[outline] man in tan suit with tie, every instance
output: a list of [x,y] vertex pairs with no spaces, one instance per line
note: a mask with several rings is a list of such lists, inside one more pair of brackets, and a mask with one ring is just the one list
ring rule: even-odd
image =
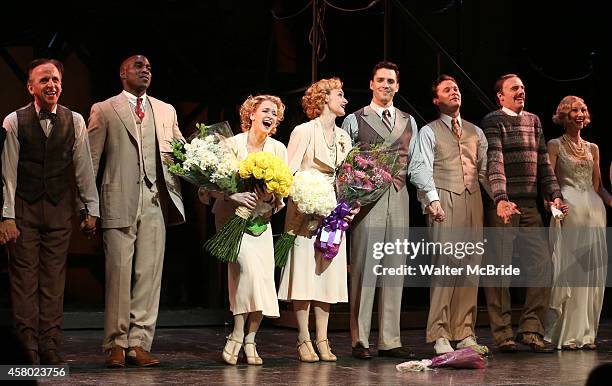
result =
[[[428,175],[436,189],[429,192],[419,191],[419,198],[425,209],[431,229],[432,241],[439,243],[453,242],[458,243],[482,241],[483,207],[479,181],[486,187],[486,163],[487,141],[482,130],[460,116],[461,94],[455,79],[447,75],[440,75],[432,85],[433,104],[439,109],[440,117],[424,126],[419,132],[419,144]],[[477,314],[478,277],[462,275],[432,277],[429,314],[427,326],[427,342],[435,342],[436,355],[454,351],[449,341],[457,342],[457,349],[477,346],[474,330]],[[472,253],[464,256],[463,252],[457,256],[440,254],[432,256],[432,265],[439,266],[462,267],[465,274],[467,266],[480,264],[482,254]]]
[[401,254],[389,254],[378,260],[373,257],[372,248],[374,243],[402,241],[408,237],[409,196],[406,186],[406,177],[410,174],[410,181],[419,188],[427,191],[432,190],[434,186],[426,186],[422,176],[423,166],[417,142],[418,129],[414,118],[393,106],[393,97],[399,90],[399,68],[392,62],[380,62],[373,69],[370,82],[373,98],[369,105],[347,116],[343,123],[342,128],[349,133],[354,144],[361,143],[365,148],[374,144],[384,144],[398,154],[400,162],[408,168],[393,180],[393,185],[374,203],[363,207],[352,223],[350,249],[351,275],[350,304],[350,321],[352,340],[353,356],[360,359],[370,359],[369,339],[373,305],[376,287],[380,287],[378,302],[379,330],[378,356],[409,358],[415,355],[401,346],[400,331],[401,302],[403,287],[403,276],[391,277],[377,276],[372,269],[379,264],[386,268],[399,267],[405,263],[406,256]]
[[107,353],[106,366],[111,367],[124,367],[126,355],[129,362],[138,366],[151,366],[159,364],[159,360],[150,353],[158,312],[166,233],[165,226],[184,222],[184,212],[178,179],[169,174],[162,162],[164,152],[170,151],[169,141],[173,138],[182,138],[178,125],[175,109],[170,105],[147,95],[146,91],[151,81],[151,67],[147,57],[136,55],[127,59],[121,64],[120,73],[123,89],[120,94],[92,106],[89,122],[89,135],[94,168],[97,174],[101,158],[106,159],[100,193],[100,206],[106,264],[105,337],[103,347]]

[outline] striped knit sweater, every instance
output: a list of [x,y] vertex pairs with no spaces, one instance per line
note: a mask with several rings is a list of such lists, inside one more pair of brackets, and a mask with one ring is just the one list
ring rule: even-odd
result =
[[555,175],[550,163],[540,120],[536,115],[524,111],[520,116],[510,116],[499,109],[490,113],[483,118],[481,125],[488,141],[488,153],[487,174],[495,204],[502,200],[508,200],[514,202],[520,207],[536,207],[539,182],[541,192],[550,200],[562,197]]

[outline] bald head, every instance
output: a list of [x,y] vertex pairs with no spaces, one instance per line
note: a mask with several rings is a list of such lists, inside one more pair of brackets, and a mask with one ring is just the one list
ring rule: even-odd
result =
[[152,75],[151,72],[151,66],[147,58],[142,55],[134,55],[123,61],[120,67],[120,76],[124,90],[128,91],[134,95],[139,96],[144,95],[150,84]]

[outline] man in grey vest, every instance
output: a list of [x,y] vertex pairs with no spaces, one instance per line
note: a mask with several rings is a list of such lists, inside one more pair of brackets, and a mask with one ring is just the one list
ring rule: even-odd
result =
[[79,200],[83,203],[81,229],[86,233],[93,233],[99,215],[98,200],[85,122],[81,115],[58,104],[62,89],[63,66],[59,61],[48,59],[36,59],[28,67],[28,91],[34,97],[34,102],[8,115],[2,124],[7,130],[7,139],[2,155],[2,170],[4,181],[4,199],[2,230],[5,239],[9,241],[9,269],[13,312],[17,333],[27,349],[32,364],[56,365],[64,362],[58,351],[62,336],[61,328],[67,255],[72,227],[72,219],[76,211],[74,207],[74,193],[70,189],[75,178]]
[[379,327],[378,356],[409,358],[415,355],[401,346],[400,334],[401,301],[403,288],[403,276],[390,277],[386,276],[377,276],[374,272],[374,265],[381,265],[386,268],[399,267],[405,263],[406,256],[399,253],[387,255],[378,260],[374,258],[372,248],[375,243],[386,242],[394,243],[398,240],[405,240],[408,235],[409,198],[406,186],[406,178],[409,174],[411,182],[421,189],[429,191],[434,189],[433,185],[426,182],[423,175],[424,169],[417,142],[418,129],[414,118],[393,106],[394,95],[399,89],[399,71],[396,64],[389,62],[380,62],[373,69],[370,82],[373,98],[369,105],[347,116],[343,123],[342,128],[349,133],[354,144],[361,143],[365,148],[374,144],[384,144],[399,155],[400,162],[408,168],[393,180],[393,184],[380,198],[376,203],[364,206],[352,222],[350,254],[351,266],[350,319],[353,353],[355,358],[370,359],[369,339],[373,305],[376,287],[380,287],[378,302]]
[[[483,207],[479,180],[486,189],[486,163],[487,141],[482,130],[460,116],[461,94],[455,79],[447,75],[440,75],[432,85],[433,102],[440,112],[440,117],[424,126],[419,132],[419,146],[430,178],[437,188],[429,192],[418,191],[419,198],[428,216],[431,232],[432,241],[439,243],[453,242],[460,243],[482,241]],[[447,256],[441,253],[432,256],[432,265],[462,268],[463,275],[433,276],[430,291],[430,305],[426,337],[428,343],[435,342],[436,355],[455,351],[449,341],[457,342],[457,349],[477,346],[474,329],[477,315],[478,276],[470,278],[466,273],[466,267],[480,264],[482,253],[461,254]]]
[[124,367],[126,359],[136,366],[154,366],[161,362],[150,354],[158,313],[166,234],[165,226],[184,222],[184,211],[178,178],[170,174],[162,161],[163,153],[171,151],[169,143],[174,138],[183,138],[178,127],[176,111],[172,106],[145,94],[151,82],[151,66],[147,58],[141,55],[135,55],[125,60],[120,67],[120,76],[124,90],[117,95],[92,106],[89,122],[89,132],[94,170],[97,174],[101,158],[105,159],[100,196],[101,221],[106,262],[105,332],[103,348],[107,353],[106,366],[111,367]]

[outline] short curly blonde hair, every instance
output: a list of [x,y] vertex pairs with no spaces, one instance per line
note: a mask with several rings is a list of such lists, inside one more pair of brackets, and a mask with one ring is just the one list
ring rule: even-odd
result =
[[326,97],[330,95],[331,91],[335,89],[341,89],[343,85],[342,81],[338,78],[334,77],[329,79],[322,79],[314,83],[306,90],[305,94],[302,98],[302,106],[304,111],[309,119],[314,119],[318,117],[322,114],[324,107],[327,102]]
[[249,131],[252,123],[249,115],[256,111],[260,104],[264,101],[270,101],[276,105],[278,110],[277,113],[277,123],[270,131],[270,135],[275,134],[280,123],[284,118],[285,105],[284,105],[279,97],[272,95],[258,95],[254,96],[249,96],[244,102],[240,108],[239,112],[242,132],[246,132]]
[[571,95],[567,95],[560,102],[552,119],[554,123],[563,126],[568,119],[569,114],[572,109],[572,105],[576,102],[580,102],[585,106],[586,110],[584,120],[584,126],[588,125],[591,121],[590,113],[589,112],[588,107],[583,99],[579,97]]

